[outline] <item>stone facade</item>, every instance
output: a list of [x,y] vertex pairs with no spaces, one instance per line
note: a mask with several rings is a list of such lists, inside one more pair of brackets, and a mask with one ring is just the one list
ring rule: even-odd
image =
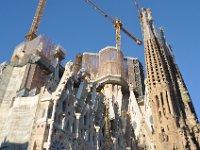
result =
[[[64,69],[60,63],[65,54],[63,48],[52,44],[44,36],[40,36],[31,41],[27,41],[17,46],[11,59],[11,63],[3,63],[1,66],[1,85],[0,130],[0,134],[1,148],[13,149],[28,149],[32,150],[47,149],[109,149],[132,149],[137,146],[136,135],[138,136],[142,114],[139,106],[136,105],[143,100],[144,90],[142,65],[137,59],[124,57],[123,54],[114,47],[107,47],[99,51],[99,54],[83,53],[81,63],[82,68],[78,72],[74,72],[74,66],[72,62],[68,62]],[[93,69],[89,63],[84,61],[86,54],[91,60],[93,55],[99,56],[99,59],[105,59],[104,64],[100,64]],[[117,62],[114,58],[119,58],[122,62]],[[111,54],[109,60],[105,54]],[[115,66],[115,70],[110,68]],[[96,77],[94,71],[96,69]]]
[[145,149],[150,150],[182,150],[186,149],[195,150],[199,149],[200,135],[200,127],[190,97],[183,79],[173,56],[171,48],[166,39],[162,28],[159,35],[152,21],[151,10],[142,9],[140,13],[140,17],[144,39],[146,70],[147,75],[145,81],[144,80],[142,65],[138,59],[124,56],[122,52],[114,47],[109,46],[102,49],[97,53],[84,53],[78,56],[75,65],[71,62],[67,62],[64,68],[61,64],[61,60],[65,58],[65,53],[63,48],[59,45],[55,45],[43,36],[39,36],[31,41],[27,41],[22,43],[15,49],[10,63],[2,63],[0,66],[0,149],[21,150],[95,150],[135,150]]
[[[159,35],[157,31],[152,18],[152,14],[150,9],[142,9],[140,13],[141,19],[140,17],[144,39],[145,55],[146,69],[147,73],[146,78],[146,82],[148,93],[148,97],[151,108],[152,113],[153,127],[153,140],[155,149],[193,149],[191,150],[199,149],[199,139],[197,138],[199,135],[199,124],[189,95],[187,89],[185,85],[178,67],[175,62],[170,45],[167,42],[162,27]],[[197,132],[194,132],[194,127]]]

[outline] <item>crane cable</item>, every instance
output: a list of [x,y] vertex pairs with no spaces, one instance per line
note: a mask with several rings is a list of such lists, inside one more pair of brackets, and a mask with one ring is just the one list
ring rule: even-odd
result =
[[[101,9],[94,3],[90,0],[85,0],[85,2],[91,4],[91,6],[106,18],[113,24],[116,29],[116,21],[109,15],[104,11]],[[140,40],[134,36],[124,28],[122,24],[120,22],[120,29],[131,38],[139,45],[142,45],[142,41]]]
[[101,9],[98,7],[97,6],[97,5],[90,0],[85,0],[85,2],[90,3],[94,9],[98,10],[102,15],[106,18],[114,25],[115,25],[115,20],[109,15]]

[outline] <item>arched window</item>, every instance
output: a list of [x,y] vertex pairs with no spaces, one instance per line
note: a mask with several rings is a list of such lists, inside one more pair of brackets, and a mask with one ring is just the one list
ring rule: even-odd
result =
[[48,118],[51,118],[52,114],[52,113],[53,108],[51,104],[48,109]]
[[45,116],[46,109],[45,111],[45,108],[42,112],[42,118],[46,117]]
[[62,106],[62,111],[64,112],[66,108],[66,101],[63,101]]
[[87,114],[85,114],[84,117],[84,124],[86,127],[88,119],[87,117]]
[[159,100],[158,96],[156,94],[155,98],[157,105],[157,107],[160,107]]
[[76,133],[76,121],[73,122],[72,131],[74,133]]
[[68,131],[70,131],[70,125],[69,120],[66,120],[65,130]]

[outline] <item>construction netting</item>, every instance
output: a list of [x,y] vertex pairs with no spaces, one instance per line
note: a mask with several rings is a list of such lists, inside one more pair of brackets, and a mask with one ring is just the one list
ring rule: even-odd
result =
[[91,79],[93,79],[98,78],[99,74],[98,76],[99,61],[99,55],[94,53],[83,53],[82,62],[82,68],[83,68],[88,72],[90,73]]
[[135,67],[133,62],[134,60],[134,58],[124,58],[124,62],[126,77],[127,75],[126,81],[131,84],[135,87],[135,72],[134,67]]
[[55,50],[56,45],[54,44],[44,36],[39,36],[37,37],[31,41],[26,41],[21,44],[15,48],[15,51],[19,51],[19,54],[22,50],[25,54],[36,54],[40,56],[50,62],[52,55],[51,57],[51,52],[54,48]]
[[82,62],[82,68],[83,68],[90,73],[92,81],[106,76],[114,76],[119,77],[123,79],[129,83],[134,83],[135,79],[134,65],[133,62],[134,58],[124,58],[122,52],[113,47],[107,47],[103,49],[98,53],[83,53]]
[[117,48],[113,48],[107,47],[109,48],[102,49],[99,53],[99,76],[103,76],[110,75],[120,76],[125,79],[125,75],[123,61],[123,56],[122,52],[116,49]]

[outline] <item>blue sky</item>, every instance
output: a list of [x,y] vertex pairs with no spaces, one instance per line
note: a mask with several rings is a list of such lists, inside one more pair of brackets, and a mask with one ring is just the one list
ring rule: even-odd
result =
[[[115,31],[113,27],[109,22],[82,0],[47,0],[47,5],[41,23],[39,30],[39,34],[44,34],[55,43],[61,44],[66,50],[67,56],[65,61],[69,60],[73,60],[76,53],[85,51],[92,52],[96,52],[108,45],[115,46]],[[149,7],[152,9],[154,21],[157,27],[163,26],[168,41],[172,46],[176,61],[181,71],[193,101],[198,117],[200,118],[200,67],[200,18],[199,8],[200,4],[199,0],[186,1],[186,0],[179,1],[169,0],[162,1],[150,0],[138,0],[139,5],[142,7]],[[19,0],[15,1],[11,0],[0,0],[0,63],[6,60],[9,61],[10,58],[15,47],[19,44],[24,41],[24,36],[29,30],[39,0]],[[139,38],[142,39],[141,31],[139,22],[137,12],[133,5],[133,0],[92,0],[112,16],[118,16],[126,29]],[[138,57],[144,65],[144,48],[135,44],[132,40],[122,33],[122,50],[126,56]]]

